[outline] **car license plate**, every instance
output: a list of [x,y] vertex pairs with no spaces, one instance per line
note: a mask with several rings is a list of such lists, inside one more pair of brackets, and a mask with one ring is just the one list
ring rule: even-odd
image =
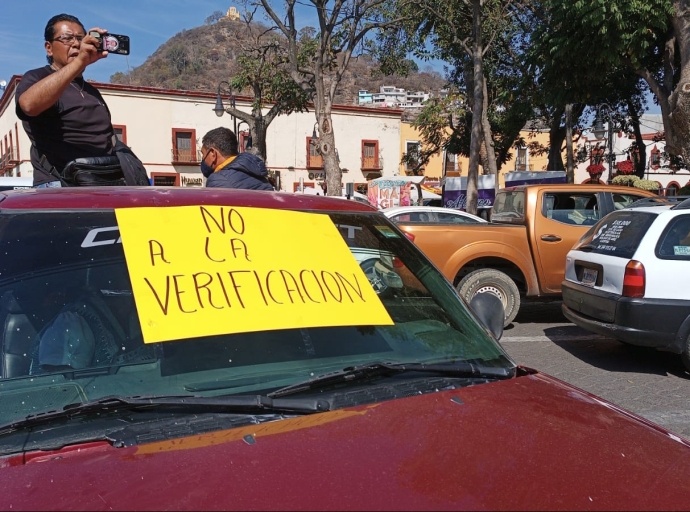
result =
[[598,272],[599,271],[587,268],[583,268],[582,283],[588,286],[594,286],[597,280]]

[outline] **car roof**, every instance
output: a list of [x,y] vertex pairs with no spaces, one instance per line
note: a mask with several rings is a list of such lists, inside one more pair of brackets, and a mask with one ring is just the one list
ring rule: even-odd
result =
[[658,197],[654,193],[642,189],[620,185],[607,185],[599,187],[588,184],[579,184],[559,183],[557,184],[527,184],[501,188],[498,192],[512,191],[510,192],[533,190],[548,190],[548,192],[571,192],[579,194],[586,192],[590,192],[599,193],[603,192],[620,193],[629,193],[633,192],[637,194]]
[[447,213],[456,213],[462,215],[468,215],[473,216],[473,215],[463,211],[455,209],[445,207],[431,206],[421,205],[423,206],[398,206],[390,207],[380,210],[385,214],[392,214],[400,212],[404,212],[420,210]]
[[375,208],[354,200],[349,201],[330,197],[278,192],[215,188],[151,187],[75,187],[65,188],[29,189],[0,192],[0,209],[108,209],[119,208],[188,206],[210,204],[293,210],[377,212]]

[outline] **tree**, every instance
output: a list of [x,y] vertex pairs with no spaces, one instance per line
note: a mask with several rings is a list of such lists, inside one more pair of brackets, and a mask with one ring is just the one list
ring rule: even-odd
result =
[[[332,119],[332,106],[339,84],[353,56],[366,51],[366,42],[372,34],[400,23],[400,18],[389,10],[388,0],[312,0],[302,3],[297,0],[284,0],[284,13],[277,12],[269,0],[247,0],[248,4],[262,8],[274,25],[284,36],[288,44],[287,61],[292,78],[313,101],[317,123],[319,128],[317,148],[323,157],[327,191],[327,195],[341,195],[342,174],[338,162]],[[315,17],[318,21],[318,27],[312,32],[301,31],[297,25],[295,11],[296,5],[313,7]]]
[[690,16],[690,0],[590,0],[586,2],[573,2],[566,0],[545,0],[545,4],[551,13],[555,29],[549,36],[550,54],[553,60],[558,61],[577,55],[586,55],[590,57],[588,67],[579,69],[573,78],[584,84],[592,77],[616,67],[626,67],[644,80],[654,95],[660,107],[663,118],[667,152],[688,159],[690,155]]
[[[253,97],[251,114],[232,108],[226,109],[230,114],[246,122],[249,127],[254,148],[263,159],[267,161],[266,138],[267,128],[277,116],[287,114],[306,111],[310,97],[290,76],[286,46],[282,38],[271,29],[253,22],[253,16],[249,14],[245,16],[245,37],[241,44],[242,52],[238,58],[239,72],[229,81],[234,91],[251,90]],[[264,113],[265,107],[269,110]]]
[[[476,213],[478,172],[480,162],[486,171],[496,174],[501,163],[509,155],[509,149],[528,115],[528,109],[505,93],[516,84],[515,75],[511,76],[506,62],[512,58],[508,50],[514,37],[514,19],[520,15],[521,4],[520,0],[441,0],[416,0],[405,7],[415,13],[414,22],[406,23],[405,30],[386,34],[386,39],[380,43],[379,57],[385,68],[397,69],[405,51],[413,51],[421,58],[438,58],[448,63],[448,80],[459,90],[464,91],[462,113],[455,111],[455,106],[436,102],[428,104],[428,111],[415,123],[425,139],[422,149],[423,156],[438,146],[457,154],[466,154],[470,158],[467,191],[467,211]],[[496,151],[499,147],[493,131],[507,128],[512,137],[507,144],[502,140],[499,156]],[[487,70],[496,80],[487,80]],[[438,123],[445,118],[447,123]],[[515,115],[521,109],[522,115]]]
[[222,11],[218,10],[216,10],[210,15],[206,18],[204,23],[207,25],[213,24],[219,21],[225,17],[225,15]]

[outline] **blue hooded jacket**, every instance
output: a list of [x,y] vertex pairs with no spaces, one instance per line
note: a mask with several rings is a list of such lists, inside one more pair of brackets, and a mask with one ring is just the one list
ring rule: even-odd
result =
[[246,152],[238,154],[227,166],[220,170],[215,172],[208,177],[206,184],[207,187],[265,190],[273,191],[274,189],[267,179],[268,171],[262,159],[255,155]]

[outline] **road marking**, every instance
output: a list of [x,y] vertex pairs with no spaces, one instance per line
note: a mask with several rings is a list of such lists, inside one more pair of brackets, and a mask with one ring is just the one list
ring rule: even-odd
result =
[[586,334],[582,335],[568,335],[538,336],[505,336],[498,340],[502,343],[513,343],[536,342],[548,342],[571,341],[597,341],[611,339],[600,335],[592,334]]

